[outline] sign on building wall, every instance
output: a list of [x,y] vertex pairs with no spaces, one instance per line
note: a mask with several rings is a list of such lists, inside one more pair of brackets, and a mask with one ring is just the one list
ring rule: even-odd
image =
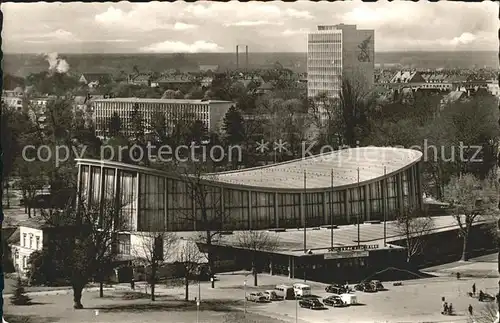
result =
[[368,257],[369,255],[369,251],[365,250],[355,250],[351,251],[337,252],[324,254],[324,259],[327,260],[338,259],[357,258],[361,258]]
[[359,50],[360,48],[360,52],[358,55],[358,61],[361,62],[370,62],[371,60],[370,61],[371,43],[372,37],[370,34],[370,36],[361,42],[358,46]]

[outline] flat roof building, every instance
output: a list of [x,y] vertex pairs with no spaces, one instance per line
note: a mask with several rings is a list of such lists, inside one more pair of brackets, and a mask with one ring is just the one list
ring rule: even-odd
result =
[[97,99],[92,101],[93,114],[97,136],[107,136],[109,131],[109,124],[111,119],[115,113],[119,116],[122,128],[122,132],[126,135],[130,135],[133,133],[130,125],[131,118],[131,114],[136,107],[143,117],[146,129],[145,132],[149,131],[154,117],[159,112],[165,114],[167,123],[167,129],[172,129],[181,120],[202,121],[208,131],[218,130],[226,113],[234,103],[229,101],[207,100],[169,99],[127,98],[113,98],[111,99]]

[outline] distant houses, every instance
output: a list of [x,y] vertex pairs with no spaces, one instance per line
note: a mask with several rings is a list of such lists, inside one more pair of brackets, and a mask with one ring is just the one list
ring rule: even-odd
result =
[[154,76],[153,73],[137,73],[133,74],[129,74],[128,76],[127,83],[129,84],[143,86],[151,86],[151,83]]
[[84,73],[79,77],[79,82],[86,85],[90,88],[95,88],[101,85],[113,82],[113,78],[111,74],[105,73]]
[[183,88],[190,88],[200,83],[193,76],[184,74],[172,74],[168,75],[163,75],[156,79],[151,81],[151,87],[159,87],[165,89],[173,89],[175,90]]

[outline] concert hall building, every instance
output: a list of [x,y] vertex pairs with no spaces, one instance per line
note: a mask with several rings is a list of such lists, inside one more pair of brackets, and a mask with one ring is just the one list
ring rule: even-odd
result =
[[[207,199],[204,205],[210,217],[222,216],[221,230],[252,230],[278,228],[312,227],[331,224],[341,225],[374,220],[392,219],[395,212],[406,207],[422,207],[422,197],[420,171],[422,153],[415,150],[392,148],[366,147],[336,151],[330,153],[262,167],[204,175],[202,182],[206,185]],[[175,175],[144,167],[109,161],[79,159],[78,163],[79,179],[79,191],[90,203],[100,203],[106,198],[119,198],[118,205],[122,205],[122,214],[126,218],[127,232],[148,231],[152,228],[164,228],[169,231],[198,231],[194,215],[189,221],[183,214],[196,212],[201,207],[187,190],[193,183],[187,176]]]
[[[390,267],[402,268],[408,265],[404,237],[391,220],[400,211],[408,207],[423,209],[421,181],[422,153],[416,150],[382,147],[363,147],[343,150],[267,166],[205,175],[200,177],[169,173],[134,165],[108,161],[82,159],[78,160],[79,190],[82,201],[99,204],[110,198],[121,207],[122,223],[118,249],[125,260],[139,257],[133,251],[145,232],[172,231],[185,238],[195,238],[205,226],[200,214],[205,213],[213,230],[220,232],[209,245],[199,244],[203,252],[212,252],[217,272],[247,268],[255,255],[254,251],[238,247],[238,235],[247,230],[265,230],[279,238],[279,247],[273,251],[259,250],[258,264],[259,270],[288,276],[293,279],[306,277],[331,283],[333,278],[352,281],[362,279]],[[425,250],[417,258],[417,263],[430,263],[459,256],[461,252],[457,225],[452,216],[439,216],[434,219],[435,227],[429,234]],[[482,229],[471,235],[471,243],[485,248]],[[205,198],[201,199],[191,192],[201,187]]]

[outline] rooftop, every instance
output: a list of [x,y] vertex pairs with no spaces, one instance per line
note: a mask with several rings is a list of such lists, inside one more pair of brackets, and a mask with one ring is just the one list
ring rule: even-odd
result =
[[306,175],[306,189],[321,189],[330,188],[332,184],[336,188],[358,184],[358,167],[359,169],[359,183],[377,180],[384,177],[384,168],[388,176],[414,164],[421,159],[422,153],[416,150],[387,147],[362,147],[335,151],[324,154],[277,164],[243,170],[217,173],[209,176],[216,176],[216,181],[227,183],[260,188],[292,189],[304,189],[304,171]]
[[156,103],[177,104],[175,103],[182,104],[204,104],[231,103],[231,101],[215,100],[204,100],[182,99],[163,99],[141,98],[130,97],[128,98],[119,98],[101,99],[97,99],[93,102],[114,102],[137,103]]
[[[277,232],[269,231],[269,233],[278,236],[279,245],[277,253],[300,256],[304,254],[304,248],[303,241],[304,233],[301,227],[298,229],[287,229],[283,232]],[[308,228],[306,234],[306,248],[312,250],[314,254],[326,254],[331,245],[331,228]],[[377,245],[379,250],[384,248],[384,222],[373,224],[366,223],[360,224],[360,245]],[[358,245],[357,225],[343,225],[333,229],[334,243],[334,247],[354,247]],[[458,224],[452,215],[448,216],[442,216],[432,217],[434,228],[430,233],[448,231],[458,229]],[[393,248],[400,248],[396,245],[390,245],[393,243],[404,238],[400,231],[396,226],[394,221],[389,221],[386,225],[386,234],[387,244]],[[238,243],[238,233],[236,230],[233,234],[227,235],[221,235],[214,244],[236,246]],[[184,232],[178,234],[187,238],[192,237],[197,233],[193,232]],[[487,221],[481,220],[474,225],[478,225]]]

